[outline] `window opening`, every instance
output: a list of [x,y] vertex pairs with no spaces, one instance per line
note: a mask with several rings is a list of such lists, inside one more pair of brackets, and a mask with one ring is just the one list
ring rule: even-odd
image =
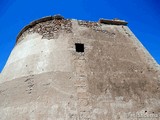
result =
[[80,43],[75,43],[75,46],[76,52],[84,52],[84,44]]

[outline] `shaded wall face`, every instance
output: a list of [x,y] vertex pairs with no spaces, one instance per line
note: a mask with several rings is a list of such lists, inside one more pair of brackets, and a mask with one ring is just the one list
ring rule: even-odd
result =
[[[134,113],[138,111],[143,113],[146,111],[150,113],[159,113],[159,107],[160,91],[158,82],[159,78],[159,72],[156,67],[156,65],[152,59],[126,26],[105,25],[92,22],[78,21],[72,20],[74,21],[50,21],[38,24],[34,27],[26,31],[19,39],[17,44],[12,52],[3,72],[3,79],[11,82],[4,82],[0,88],[6,90],[2,94],[12,93],[11,95],[0,97],[1,105],[9,109],[2,110],[1,114],[8,111],[9,116],[22,118],[18,114],[19,111],[23,110],[24,118],[45,119],[53,118],[59,120],[64,119],[71,120],[82,119],[101,120],[111,119],[115,120],[119,119],[124,120],[128,120],[127,115],[129,112]],[[84,51],[78,52],[75,45],[76,43],[84,45]],[[35,84],[31,89],[27,87],[33,86],[29,84],[30,82]],[[13,98],[14,103],[11,100],[12,96]],[[151,101],[156,101],[152,103]]]
[[[146,111],[156,113],[160,112],[159,111],[157,102],[151,104],[149,101],[152,100],[158,101],[159,97],[159,85],[158,81],[160,80],[159,76],[160,74],[157,65],[152,58],[127,27],[123,26],[112,26],[108,25],[96,26],[91,26],[94,24],[79,23],[80,29],[75,33],[79,34],[74,38],[74,41],[78,40],[85,45],[84,59],[83,57],[79,60],[77,60],[76,68],[79,76],[86,76],[88,89],[87,90],[88,96],[91,96],[91,100],[88,101],[94,109],[92,109],[92,113],[97,116],[97,119],[104,118],[113,119],[118,119],[118,114],[122,120],[129,111],[134,113],[136,111],[144,113]],[[85,77],[82,80],[83,83],[85,81]],[[83,39],[79,38],[81,35]],[[106,113],[105,115],[104,110]]]

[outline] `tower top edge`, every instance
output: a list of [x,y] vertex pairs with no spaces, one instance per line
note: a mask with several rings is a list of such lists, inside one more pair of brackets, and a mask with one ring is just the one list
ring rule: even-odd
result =
[[[62,20],[66,19],[62,16],[58,14],[53,16],[48,16],[38,19],[34,21],[33,21],[27,25],[23,28],[22,29],[17,36],[16,40],[16,44],[17,42],[20,37],[27,29],[31,28],[37,24],[48,21],[53,20]],[[116,25],[125,25],[125,26],[129,23],[125,21],[126,20],[112,19],[113,20],[108,19],[100,18],[98,22],[96,22],[101,24]]]

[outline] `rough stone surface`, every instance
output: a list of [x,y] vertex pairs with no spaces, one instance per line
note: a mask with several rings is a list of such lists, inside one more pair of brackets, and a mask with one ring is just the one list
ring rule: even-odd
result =
[[72,24],[70,20],[60,19],[52,19],[54,20],[45,21],[47,22],[42,22],[38,24],[37,24],[33,27],[26,30],[21,36],[17,42],[20,42],[24,37],[25,36],[28,34],[34,33],[38,33],[43,36],[42,37],[42,38],[53,39],[57,39],[60,33],[63,32],[68,33],[72,33]]
[[[11,54],[0,76],[0,120],[132,120],[139,119],[144,120],[159,119],[160,109],[160,71],[159,66],[150,55],[129,29],[127,26],[119,25],[109,25],[91,22],[61,19],[63,20],[48,20],[48,21],[35,24],[32,28],[28,28],[19,38],[16,45]],[[75,43],[83,43],[85,48],[83,52],[76,52]]]

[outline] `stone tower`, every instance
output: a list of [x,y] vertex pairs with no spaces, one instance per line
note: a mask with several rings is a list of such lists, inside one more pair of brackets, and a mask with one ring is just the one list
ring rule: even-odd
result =
[[1,74],[0,83],[0,120],[128,120],[140,117],[146,119],[146,115],[149,118],[157,118],[160,116],[156,116],[160,113],[160,73],[159,66],[130,30],[127,26],[127,22],[119,20],[109,20],[101,19],[97,22],[82,21],[69,19],[65,19],[61,16],[57,15],[57,16],[46,17],[35,21],[25,27],[19,34],[17,38],[16,44]]

